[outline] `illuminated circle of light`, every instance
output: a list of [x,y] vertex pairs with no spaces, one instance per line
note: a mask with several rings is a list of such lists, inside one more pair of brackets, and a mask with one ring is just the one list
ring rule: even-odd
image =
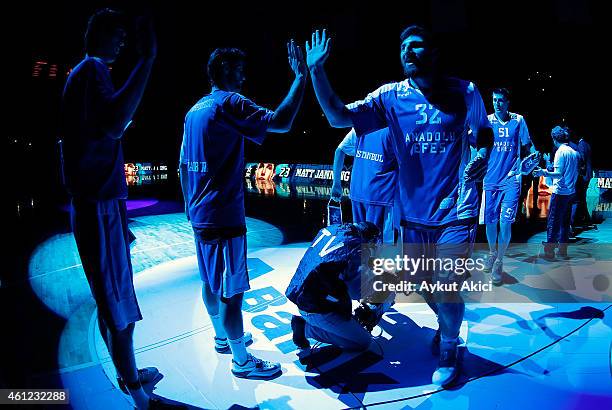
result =
[[[70,232],[51,236],[36,248],[30,257],[28,269],[29,281],[33,291],[46,306],[61,317],[68,318],[85,303],[94,305],[93,299],[81,263],[74,238]],[[137,238],[131,250],[131,258],[135,278],[147,269],[168,261],[196,255],[192,228],[181,213],[129,218],[131,231]],[[247,218],[247,242],[250,249],[281,244],[284,238],[280,230],[273,225],[257,219]]]

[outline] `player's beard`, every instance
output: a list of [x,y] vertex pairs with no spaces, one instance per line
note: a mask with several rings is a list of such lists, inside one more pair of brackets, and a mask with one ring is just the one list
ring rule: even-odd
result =
[[425,54],[417,58],[416,56],[410,59],[411,64],[407,64],[402,61],[402,65],[404,73],[407,78],[412,78],[420,76],[426,76],[431,74],[434,72],[435,64],[436,60],[434,54]]
[[404,75],[409,78],[416,76],[419,70],[417,66],[414,64],[405,64],[403,65]]
[[429,70],[429,65],[424,62],[426,61],[416,60],[411,60],[411,64],[403,64],[403,68],[405,76],[409,78],[420,76],[426,74]]

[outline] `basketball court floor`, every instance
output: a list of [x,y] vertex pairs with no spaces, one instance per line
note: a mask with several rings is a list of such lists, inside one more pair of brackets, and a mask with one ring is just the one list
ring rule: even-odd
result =
[[[370,351],[357,354],[343,353],[330,346],[321,346],[299,355],[291,340],[290,317],[298,311],[283,293],[309,241],[294,241],[287,227],[248,217],[248,263],[252,289],[246,293],[243,307],[245,328],[254,335],[253,352],[264,359],[282,362],[282,376],[269,382],[235,379],[229,372],[231,355],[218,355],[213,348],[213,330],[200,296],[201,288],[191,229],[182,213],[144,214],[130,217],[130,228],[137,238],[132,249],[136,291],[144,319],[136,325],[135,340],[136,358],[139,366],[157,366],[162,376],[147,389],[169,401],[184,403],[191,408],[329,409],[354,408],[395,409],[569,409],[612,408],[611,348],[612,334],[612,289],[606,281],[611,265],[612,221],[604,221],[597,230],[584,232],[570,249],[570,261],[547,262],[538,257],[542,232],[510,247],[504,266],[504,286],[482,297],[478,303],[468,303],[461,330],[463,367],[458,386],[448,390],[439,389],[429,381],[437,362],[429,347],[437,325],[433,312],[423,303],[396,304],[373,332],[377,339]],[[131,402],[117,387],[115,370],[96,326],[96,309],[85,278],[71,233],[51,236],[34,251],[29,264],[30,286],[47,307],[67,321],[60,338],[57,370],[37,375],[38,384],[44,385],[46,378],[59,378],[64,388],[69,389],[73,409],[132,409]]]

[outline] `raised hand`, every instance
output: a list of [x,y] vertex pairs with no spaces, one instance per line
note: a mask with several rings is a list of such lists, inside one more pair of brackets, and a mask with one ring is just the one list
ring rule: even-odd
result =
[[153,23],[153,19],[151,15],[144,15],[146,16],[139,17],[137,21],[137,42],[139,54],[145,58],[155,58],[157,54],[157,40]]
[[331,38],[327,38],[326,30],[322,30],[322,35],[318,29],[312,34],[311,43],[306,42],[306,62],[309,69],[314,67],[323,65],[329,56]]
[[303,54],[300,48],[292,38],[287,44],[288,58],[289,65],[296,76],[305,76],[307,72],[306,63],[305,63]]
[[542,155],[542,158],[545,160],[547,168],[551,163],[551,157],[550,153],[546,153]]

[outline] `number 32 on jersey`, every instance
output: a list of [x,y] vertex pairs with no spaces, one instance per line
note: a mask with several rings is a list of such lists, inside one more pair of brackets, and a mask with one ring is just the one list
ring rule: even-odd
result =
[[419,118],[414,122],[418,125],[427,124],[425,123],[434,124],[441,124],[441,117],[439,117],[440,110],[436,109],[430,104],[416,104],[415,108],[418,112]]

